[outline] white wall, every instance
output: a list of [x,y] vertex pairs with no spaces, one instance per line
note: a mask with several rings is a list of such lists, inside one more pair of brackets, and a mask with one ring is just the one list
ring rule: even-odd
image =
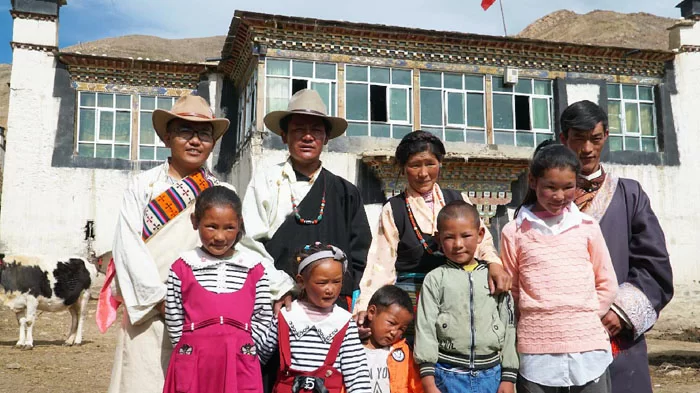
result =
[[85,254],[86,250],[83,228],[87,220],[96,220],[96,240],[95,247],[98,252],[109,249],[118,208],[128,175],[127,171],[60,168],[52,168],[51,163],[56,136],[60,99],[53,96],[54,74],[54,56],[43,52],[15,48],[12,61],[16,71],[11,74],[10,109],[8,116],[7,149],[5,158],[2,200],[2,213],[0,217],[0,250],[6,253],[24,253],[58,255]]
[[[677,94],[671,96],[681,164],[678,168],[668,168],[658,171],[658,176],[645,176],[647,191],[655,194],[651,202],[654,203],[667,236],[674,273],[675,296],[670,305],[664,310],[660,323],[662,327],[679,328],[695,327],[700,325],[700,314],[697,305],[700,300],[700,268],[698,262],[700,247],[698,226],[700,221],[700,186],[697,181],[700,170],[700,159],[697,152],[700,145],[700,81],[697,74],[700,69],[700,53],[684,53],[676,56],[675,65]],[[693,33],[684,35],[694,40],[681,42],[687,45],[700,45],[700,23],[692,27]]]
[[[129,177],[139,170],[119,170],[52,167],[51,163],[55,145],[60,103],[60,97],[54,97],[55,58],[49,53],[15,48],[13,56],[13,70],[11,78],[10,104],[8,117],[7,144],[4,167],[4,177],[0,218],[0,252],[57,255],[86,255],[87,247],[84,230],[87,220],[95,221],[95,237],[93,248],[98,255],[111,249],[118,212]],[[213,83],[211,95],[216,104],[220,99],[220,84]],[[74,129],[63,129],[59,132],[74,132]]]
[[58,25],[55,21],[38,20],[18,18],[14,18],[13,33],[13,41],[20,43],[29,43],[37,45],[52,46],[57,46],[58,40]]
[[[697,257],[700,253],[700,244],[697,240],[700,215],[700,186],[694,183],[700,171],[700,161],[697,157],[697,150],[700,144],[700,113],[697,109],[700,105],[700,80],[697,76],[697,71],[700,67],[700,53],[687,53],[676,56],[675,65],[677,94],[672,95],[671,100],[680,157],[681,166],[621,165],[606,164],[606,169],[617,176],[631,178],[639,181],[649,197],[654,210],[666,235],[666,241],[674,273],[674,284],[676,292],[674,298],[664,311],[657,327],[661,329],[683,328],[700,324],[700,312],[694,312],[695,306],[700,299],[700,266],[697,262]],[[566,87],[570,104],[583,98],[599,103],[598,86],[576,85]]]

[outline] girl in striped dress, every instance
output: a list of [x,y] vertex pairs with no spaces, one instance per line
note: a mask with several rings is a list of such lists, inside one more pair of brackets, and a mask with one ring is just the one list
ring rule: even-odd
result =
[[269,282],[259,257],[236,249],[236,245],[244,233],[241,211],[241,201],[234,191],[222,186],[214,186],[201,193],[196,202],[195,211],[191,217],[194,229],[199,231],[202,247],[182,253],[180,258],[172,265],[167,282],[167,291],[165,309],[165,322],[174,348],[165,381],[164,392],[217,392],[236,393],[240,391],[262,392],[262,379],[258,354],[272,317],[272,312]]
[[277,318],[273,320],[261,352],[261,360],[266,363],[279,345],[280,367],[273,393],[297,393],[301,390],[335,393],[346,391],[350,393],[370,393],[369,373],[366,355],[358,334],[358,328],[349,312],[335,305],[342,286],[343,275],[347,268],[347,259],[345,253],[335,246],[318,243],[306,246],[295,255],[296,276],[299,292],[298,300],[293,302],[290,310],[282,309]]

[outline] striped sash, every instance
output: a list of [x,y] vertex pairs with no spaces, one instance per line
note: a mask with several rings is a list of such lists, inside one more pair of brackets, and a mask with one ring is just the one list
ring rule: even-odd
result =
[[145,242],[167,224],[171,220],[193,203],[201,192],[208,188],[218,184],[218,180],[204,168],[202,168],[193,174],[184,178],[155,198],[145,208],[142,234],[142,238]]

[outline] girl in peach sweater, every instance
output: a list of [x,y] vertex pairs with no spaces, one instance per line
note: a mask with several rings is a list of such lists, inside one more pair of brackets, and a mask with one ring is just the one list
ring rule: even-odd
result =
[[579,211],[573,201],[580,164],[576,155],[564,146],[545,142],[537,148],[530,167],[528,192],[523,202],[515,213],[515,219],[504,227],[501,240],[501,256],[505,268],[513,277],[512,293],[518,315],[517,329],[520,366],[517,388],[519,392],[537,393],[566,391],[581,393],[609,393],[611,388],[608,367],[612,360],[609,336],[600,319],[609,309],[615,297],[617,282],[608,250],[597,221]]

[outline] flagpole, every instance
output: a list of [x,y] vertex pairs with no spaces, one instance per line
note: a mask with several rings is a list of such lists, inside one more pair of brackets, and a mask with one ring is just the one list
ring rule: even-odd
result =
[[508,36],[505,19],[503,5],[503,0],[498,0],[499,2],[502,19],[503,26],[504,30],[504,33],[506,37]]

